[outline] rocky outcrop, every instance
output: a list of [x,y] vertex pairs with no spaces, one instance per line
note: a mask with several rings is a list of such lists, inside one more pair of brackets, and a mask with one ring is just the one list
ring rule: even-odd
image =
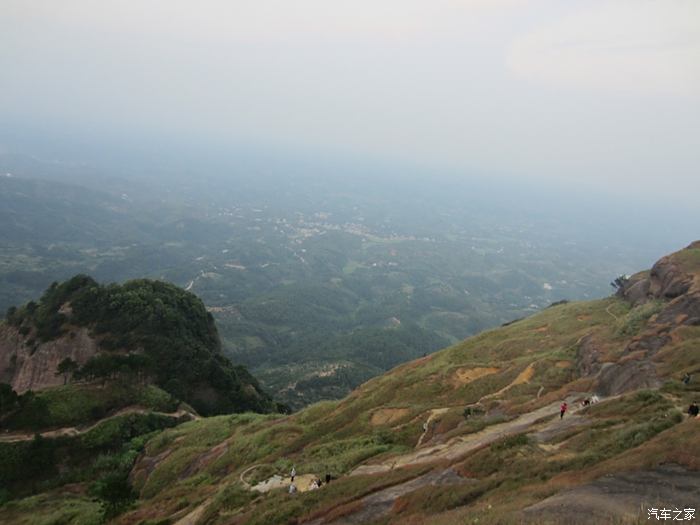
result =
[[[686,272],[677,260],[677,254],[672,254],[662,258],[654,264],[650,272],[642,272],[631,277],[617,293],[635,305],[654,299],[674,299],[690,292],[700,292],[696,284],[694,275]],[[692,250],[700,249],[700,241],[695,241],[685,249]]]
[[601,361],[600,363],[601,353],[591,334],[585,336],[580,340],[577,352],[576,363],[576,369],[581,377],[585,377],[593,375],[600,371],[601,367]]
[[64,380],[62,376],[57,376],[56,371],[59,363],[66,358],[70,358],[81,365],[98,353],[98,342],[89,335],[87,328],[74,328],[64,335],[51,341],[43,343],[32,343],[31,339],[23,335],[14,327],[3,325],[0,329],[0,382],[8,383],[20,394],[28,390],[38,390],[63,384]]
[[605,397],[616,395],[633,390],[640,389],[658,388],[661,384],[653,364],[645,360],[635,360],[622,363],[606,363],[596,378],[596,392]]
[[641,272],[629,278],[618,291],[617,295],[629,301],[634,308],[650,301],[662,301],[662,309],[649,319],[643,332],[629,340],[616,363],[605,363],[601,366],[597,349],[593,341],[587,337],[581,341],[577,357],[577,367],[582,376],[595,375],[595,385],[599,393],[608,396],[639,388],[655,388],[662,384],[655,367],[651,362],[651,358],[672,341],[674,331],[683,326],[700,324],[700,282],[698,278],[697,263],[687,261],[694,261],[695,254],[689,254],[687,250],[700,250],[700,241],[696,241],[684,250],[662,258],[647,272]]
[[624,298],[634,306],[637,306],[648,301],[650,297],[649,291],[650,285],[650,272],[642,272],[631,277],[626,283],[624,287],[618,290],[618,295]]
[[[632,523],[645,522],[650,519],[657,521],[652,515],[651,509],[682,509],[693,507],[700,496],[700,473],[689,470],[679,465],[667,464],[653,469],[619,473],[602,477],[592,482],[561,492],[525,509],[524,514],[527,523],[557,522],[584,525],[606,523]],[[671,511],[671,517],[678,516]]]
[[689,291],[693,281],[692,277],[681,270],[678,265],[673,262],[672,258],[667,256],[659,260],[651,269],[650,276],[649,294],[654,298],[672,299],[680,296]]

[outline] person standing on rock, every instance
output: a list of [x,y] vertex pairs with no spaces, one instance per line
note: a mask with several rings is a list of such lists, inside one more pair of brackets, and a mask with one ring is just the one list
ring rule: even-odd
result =
[[568,406],[567,402],[563,402],[560,407],[560,419],[563,419],[564,415],[566,412],[568,408]]
[[294,466],[293,466],[291,470],[290,476],[291,480],[292,484],[293,483],[296,475],[296,470]]

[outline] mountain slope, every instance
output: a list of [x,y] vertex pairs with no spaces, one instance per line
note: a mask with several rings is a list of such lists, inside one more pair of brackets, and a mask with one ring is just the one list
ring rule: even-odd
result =
[[[206,418],[163,431],[146,444],[131,473],[130,482],[140,497],[134,508],[115,519],[123,524],[166,521],[181,524],[373,523],[430,524],[481,523],[591,523],[647,520],[646,507],[685,508],[700,498],[700,456],[696,444],[699,421],[682,414],[700,392],[698,378],[682,383],[683,374],[700,371],[700,242],[661,260],[651,270],[621,281],[619,293],[607,299],[556,305],[528,318],[491,330],[430,356],[403,365],[362,385],[342,401],[319,403],[289,417],[249,414]],[[308,479],[329,473],[336,479],[319,490],[308,490]],[[57,505],[85,503],[83,495],[53,493]],[[290,467],[297,467],[299,494],[286,494]],[[18,502],[5,507],[19,520],[29,503]],[[596,394],[601,401],[587,407],[580,402]],[[568,401],[569,412],[560,419],[559,404]]]

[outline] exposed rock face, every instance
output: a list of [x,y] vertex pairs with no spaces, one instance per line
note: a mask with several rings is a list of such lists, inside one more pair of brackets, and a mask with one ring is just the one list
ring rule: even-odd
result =
[[[666,300],[678,298],[682,296],[695,296],[699,301],[700,287],[696,281],[694,275],[687,273],[675,259],[675,254],[663,257],[655,263],[650,272],[643,272],[630,278],[626,285],[618,291],[618,295],[630,301],[634,306],[655,299],[662,299]],[[700,249],[700,241],[695,241],[685,249],[692,250]]]
[[16,328],[4,325],[0,329],[0,382],[11,384],[14,390],[20,394],[28,390],[38,390],[57,385],[62,385],[64,381],[63,377],[55,375],[58,365],[64,358],[70,358],[81,365],[98,353],[98,344],[96,340],[91,338],[86,328],[79,328],[73,329],[63,336],[54,340],[44,343],[37,343],[31,346],[27,344],[28,338],[20,334]]
[[[663,307],[658,314],[650,318],[644,331],[629,341],[617,363],[605,363],[601,366],[597,349],[594,341],[587,337],[581,341],[577,358],[577,367],[582,376],[595,376],[597,391],[603,395],[613,395],[639,388],[657,388],[661,382],[650,359],[672,340],[672,332],[683,325],[700,325],[700,282],[698,278],[697,263],[687,263],[689,253],[684,250],[660,259],[649,272],[641,272],[631,277],[617,294],[628,301],[635,307],[653,300],[663,301]],[[700,241],[695,241],[686,250],[700,250]]]
[[603,368],[597,378],[597,386],[596,391],[601,395],[606,397],[623,393],[632,390],[644,388],[657,388],[661,385],[661,381],[657,376],[656,371],[653,365],[647,361],[635,360],[620,364],[607,363]]
[[696,506],[690,503],[697,501],[700,496],[700,473],[691,471],[678,465],[668,464],[653,469],[622,473],[606,476],[572,489],[561,492],[525,509],[524,514],[528,523],[554,522],[586,525],[604,523],[635,523],[652,518],[647,509],[656,508],[682,509]]
[[644,273],[633,276],[628,282],[624,288],[617,292],[618,294],[636,306],[644,303],[649,300],[650,279],[645,271]]
[[596,374],[601,369],[600,356],[600,352],[596,343],[589,334],[581,339],[577,354],[576,367],[580,375],[584,377]]
[[692,277],[686,274],[668,257],[664,257],[653,266],[650,273],[650,279],[649,294],[656,298],[672,299],[684,294],[689,290],[692,284]]

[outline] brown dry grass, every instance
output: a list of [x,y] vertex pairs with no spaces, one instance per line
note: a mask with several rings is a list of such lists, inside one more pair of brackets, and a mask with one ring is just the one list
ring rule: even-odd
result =
[[491,367],[484,367],[468,368],[466,367],[457,369],[451,376],[449,380],[454,387],[458,387],[469,383],[475,380],[485,376],[500,372],[501,368]]
[[407,408],[384,408],[373,411],[370,420],[370,424],[374,426],[385,425],[391,425],[401,420],[410,414],[411,410]]

